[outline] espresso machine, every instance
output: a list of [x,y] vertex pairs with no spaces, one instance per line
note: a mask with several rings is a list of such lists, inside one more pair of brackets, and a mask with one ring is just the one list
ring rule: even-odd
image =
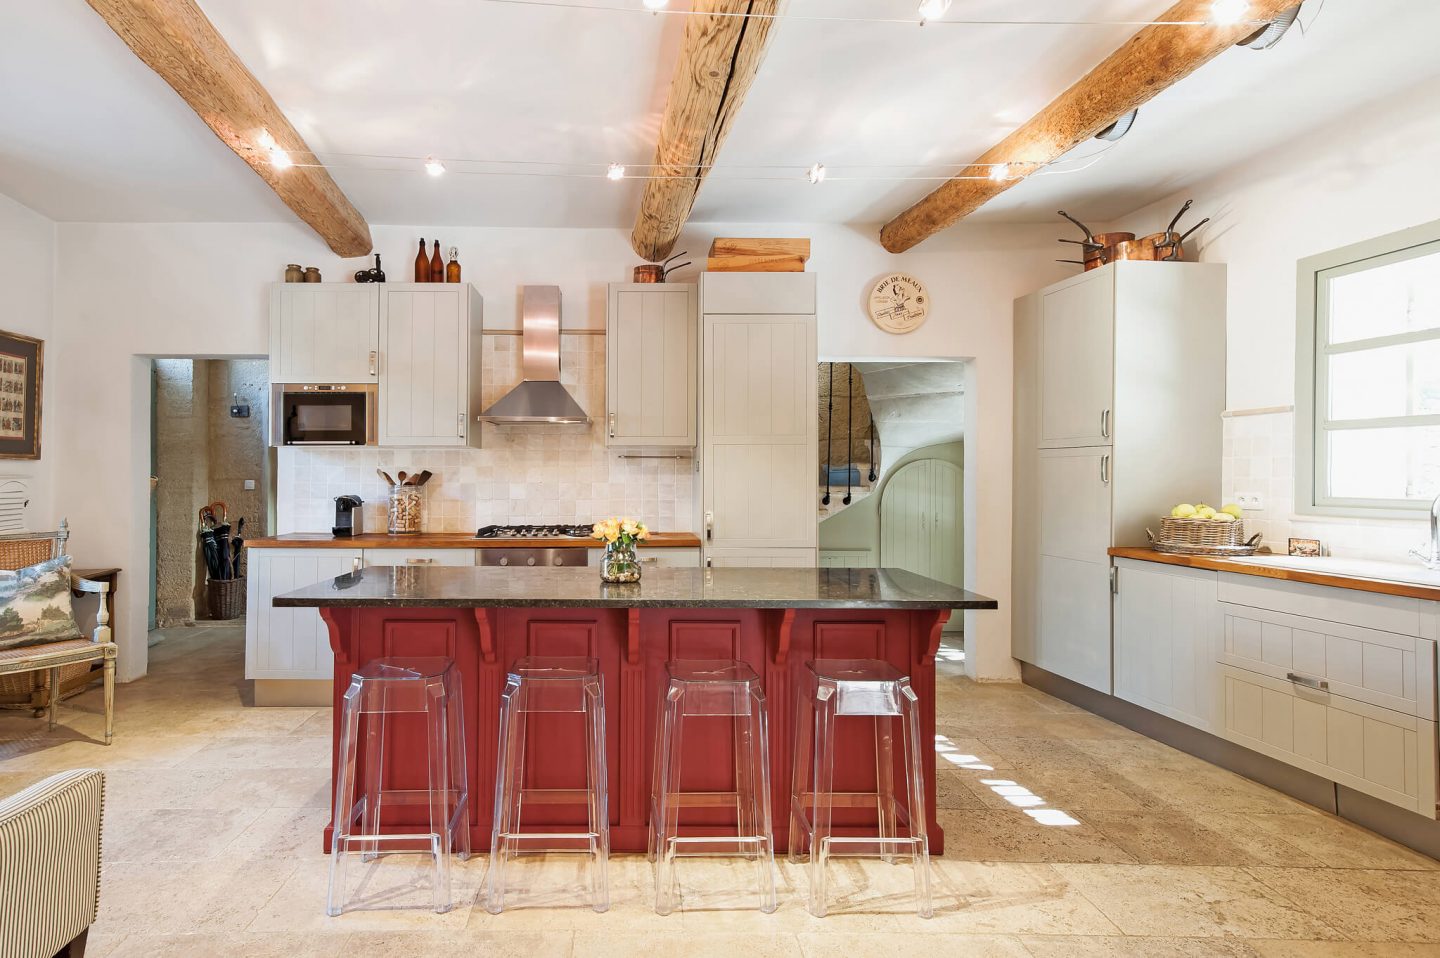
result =
[[337,537],[353,537],[363,534],[363,513],[361,509],[363,501],[360,497],[353,495],[343,495],[335,499],[335,518],[332,534]]

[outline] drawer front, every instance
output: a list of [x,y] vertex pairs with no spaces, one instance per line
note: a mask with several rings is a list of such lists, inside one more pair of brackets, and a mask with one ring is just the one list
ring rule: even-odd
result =
[[405,549],[399,548],[364,549],[364,559],[367,566],[393,566],[416,565],[454,566],[474,566],[478,564],[479,551],[472,548]]
[[642,564],[648,567],[695,568],[701,567],[701,549],[697,548],[666,548],[638,549],[637,553]]
[[1428,631],[1422,624],[1423,600],[1235,573],[1221,573],[1219,579],[1219,597],[1221,601],[1413,636],[1426,636]]
[[1323,683],[1329,693],[1429,720],[1435,720],[1435,643],[1430,640],[1263,609],[1222,603],[1224,645],[1219,657],[1222,663],[1302,686]]
[[1435,723],[1323,692],[1295,687],[1289,683],[1229,666],[1222,666],[1224,687],[1223,738],[1351,788],[1435,819],[1436,771]]

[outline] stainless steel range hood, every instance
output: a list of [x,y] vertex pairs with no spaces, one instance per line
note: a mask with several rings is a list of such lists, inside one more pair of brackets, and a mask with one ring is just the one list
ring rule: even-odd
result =
[[547,424],[590,423],[590,418],[559,381],[560,290],[558,286],[524,286],[522,297],[522,382],[477,417],[482,421],[500,424]]

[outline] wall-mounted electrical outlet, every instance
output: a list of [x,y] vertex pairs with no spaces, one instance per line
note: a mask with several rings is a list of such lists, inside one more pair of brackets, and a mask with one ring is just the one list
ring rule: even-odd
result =
[[1235,503],[1248,512],[1255,512],[1264,511],[1264,501],[1261,495],[1254,493],[1240,493],[1236,495]]
[[254,491],[257,487],[256,480],[250,479],[243,480],[243,489],[247,491]]

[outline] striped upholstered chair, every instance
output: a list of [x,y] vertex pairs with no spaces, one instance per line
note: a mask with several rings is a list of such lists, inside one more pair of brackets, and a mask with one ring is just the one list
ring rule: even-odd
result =
[[[109,591],[109,584],[71,576],[72,593],[77,597],[87,593],[100,595],[97,624],[91,637],[0,650],[0,707],[33,708],[37,714],[48,709],[50,728],[56,725],[59,700],[65,692],[83,687],[92,681],[91,669],[98,664],[103,670],[106,745],[113,740],[114,682],[117,648],[110,625],[105,593]],[[0,535],[0,569],[14,571],[59,557],[65,553],[69,532],[68,523],[62,519],[59,530],[51,533],[24,533]]]
[[8,958],[83,958],[88,931],[98,912],[104,779],[99,770],[81,769],[60,773],[0,801],[0,954]]

